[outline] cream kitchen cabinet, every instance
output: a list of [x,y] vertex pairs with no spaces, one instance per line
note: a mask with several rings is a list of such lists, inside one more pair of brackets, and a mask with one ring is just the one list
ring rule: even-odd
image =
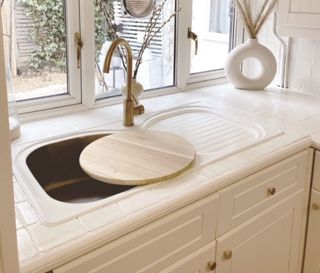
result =
[[309,216],[307,236],[306,245],[305,256],[304,269],[304,273],[316,273],[320,272],[320,238],[319,234],[320,228],[320,153],[318,150],[315,155],[313,178],[313,189],[311,193],[311,197],[309,211]]
[[209,272],[224,273],[301,273],[302,258],[305,230],[313,149],[308,149],[270,166],[226,187],[218,192],[209,195],[154,222],[128,234],[64,265],[52,271],[55,273],[172,273],[205,273]]
[[313,190],[311,197],[309,217],[308,226],[306,246],[305,256],[304,269],[304,273],[320,273],[320,238],[319,234],[320,228],[320,192]]
[[137,272],[141,273],[178,272],[190,273],[199,272],[206,272],[209,262],[215,262],[215,236],[218,195],[212,195],[174,212],[119,239],[89,253],[53,271],[55,273],[132,273]]
[[279,17],[279,23],[278,28],[281,35],[293,37],[302,37],[316,40],[320,39],[320,0],[280,0],[278,9]]
[[284,201],[254,218],[218,239],[217,242],[217,257],[216,261],[218,265],[216,273],[299,273],[301,272],[303,241],[304,243],[305,214],[303,210],[305,195],[303,189],[301,191],[288,198]]
[[217,273],[300,273],[302,267],[303,251],[307,214],[308,201],[312,156],[312,149],[297,154],[250,176],[220,191],[219,202],[217,253],[216,259],[217,265]]

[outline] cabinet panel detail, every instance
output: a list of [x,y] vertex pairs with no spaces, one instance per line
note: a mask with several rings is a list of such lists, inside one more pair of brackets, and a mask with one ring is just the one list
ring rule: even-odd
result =
[[159,220],[106,245],[83,256],[55,270],[54,273],[103,273],[107,272],[118,273],[128,272],[132,273],[137,272],[142,273],[159,272],[178,261],[195,252],[204,246],[215,240],[215,232],[217,209],[217,194],[203,199],[171,214]]
[[218,225],[218,235],[222,234],[253,217],[265,209],[278,202],[290,195],[305,187],[308,181],[309,175],[311,169],[310,164],[311,163],[309,150],[300,153],[252,175],[221,191],[220,190]]
[[319,234],[320,228],[320,210],[318,209],[320,205],[320,192],[316,191],[317,190],[312,190],[310,205],[309,219],[308,226],[306,246],[305,256],[304,269],[304,273],[320,272],[320,238]]
[[159,272],[160,273],[204,273],[213,272],[215,271],[210,271],[209,264],[209,262],[214,262],[215,260],[215,246],[216,248],[215,241],[207,246],[199,250],[185,258],[173,265]]
[[318,151],[316,151],[314,164],[313,181],[313,188],[316,190],[320,191],[320,152]]
[[[295,194],[279,205],[265,212],[221,237],[217,239],[217,269],[216,273],[271,273],[300,273],[302,260],[303,237],[303,233],[305,226],[306,215],[303,214],[304,199],[305,195],[302,189],[300,192]],[[232,252],[232,256],[228,260],[225,256],[225,250]]]

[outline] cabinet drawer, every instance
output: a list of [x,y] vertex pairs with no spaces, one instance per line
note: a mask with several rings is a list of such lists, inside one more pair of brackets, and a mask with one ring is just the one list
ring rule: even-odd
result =
[[116,273],[133,272],[146,273],[159,272],[203,247],[207,245],[215,239],[215,232],[217,209],[217,195],[212,195],[168,215],[125,236],[112,242],[54,270],[55,273]]
[[218,225],[218,234],[220,235],[230,230],[236,226],[248,220],[267,208],[280,201],[289,195],[301,189],[305,188],[307,180],[310,178],[312,150],[310,149],[297,154],[291,157],[273,165],[246,178],[237,182],[233,185],[225,189],[220,191]]
[[315,156],[314,166],[313,181],[313,188],[319,191],[320,191],[320,152],[318,151],[316,151]]

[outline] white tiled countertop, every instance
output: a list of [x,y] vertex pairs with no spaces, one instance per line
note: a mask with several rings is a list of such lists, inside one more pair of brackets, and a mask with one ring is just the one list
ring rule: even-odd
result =
[[[246,175],[311,146],[320,148],[320,99],[303,95],[298,93],[272,88],[262,91],[249,91],[237,90],[227,85],[214,86],[146,100],[142,101],[146,109],[146,114],[136,119],[136,129],[147,119],[157,112],[195,102],[200,100],[212,105],[212,109],[226,109],[239,114],[244,119],[262,124],[268,128],[273,128],[281,132],[266,140],[242,150],[203,164],[198,164],[192,169],[179,177],[159,183],[137,188],[129,194],[120,194],[120,198],[111,198],[81,214],[57,224],[46,224],[40,216],[25,190],[24,181],[14,181],[14,187],[17,217],[17,234],[21,267],[21,272],[46,272],[68,261],[170,212],[238,180]],[[109,107],[72,114],[66,116],[31,122],[23,124],[21,137],[12,144],[13,159],[18,152],[31,143],[61,135],[71,134],[76,131],[84,131],[92,129],[122,130],[122,114],[121,105]]]

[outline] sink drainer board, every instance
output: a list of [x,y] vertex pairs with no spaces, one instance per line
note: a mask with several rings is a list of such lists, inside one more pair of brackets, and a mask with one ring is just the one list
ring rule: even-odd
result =
[[275,128],[266,128],[258,123],[253,122],[241,116],[245,113],[238,113],[233,109],[229,109],[221,107],[213,107],[204,102],[199,102],[188,105],[160,113],[150,117],[141,124],[141,128],[169,132],[182,136],[194,146],[197,152],[197,162],[198,166],[220,159],[224,157],[281,134],[282,132]]

